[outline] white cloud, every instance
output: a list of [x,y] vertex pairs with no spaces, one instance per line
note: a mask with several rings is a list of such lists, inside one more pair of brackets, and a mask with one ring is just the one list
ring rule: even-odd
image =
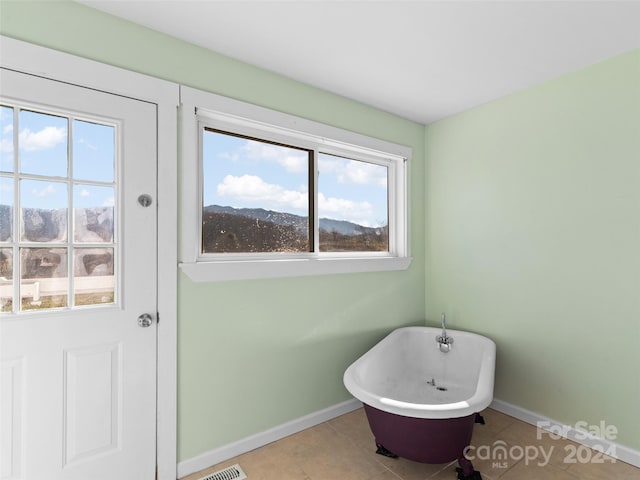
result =
[[365,185],[374,185],[387,188],[387,169],[386,167],[365,162],[337,157],[321,155],[319,161],[319,165],[321,174],[334,174],[339,183],[347,183]]
[[88,188],[82,187],[77,192],[79,197],[90,199],[83,202],[82,203],[86,205],[89,204],[92,206],[102,201],[101,206],[106,207],[113,207],[115,204],[115,197],[112,195],[108,195],[108,191],[100,192],[101,188],[90,190]]
[[217,185],[217,194],[221,197],[230,197],[238,200],[244,203],[265,208],[281,208],[286,207],[301,210],[306,210],[308,203],[308,194],[304,191],[288,190],[281,186],[276,184],[270,184],[266,182],[259,177],[254,175],[244,175],[239,177],[228,175],[224,178],[223,183]]
[[[279,185],[265,182],[262,178],[252,175],[235,176],[227,175],[221,183],[217,185],[217,196],[234,199],[244,205],[282,211],[299,210],[306,211],[308,207],[308,194],[306,189],[294,190],[288,190]],[[350,221],[363,226],[379,226],[371,203],[364,201],[360,202],[334,197],[327,197],[322,193],[318,193],[318,209],[320,218],[329,218]]]
[[13,124],[9,124],[4,126],[2,130],[2,135],[6,137],[0,140],[0,153],[13,153],[13,138],[12,134],[13,130]]
[[224,152],[220,152],[217,157],[223,160],[229,160],[233,162],[235,162],[239,159],[239,155],[236,153],[230,154],[232,153]]
[[372,205],[368,202],[356,202],[351,200],[332,197],[327,197],[320,192],[318,195],[318,210],[320,218],[327,218],[350,221],[363,226],[374,226],[373,215],[374,214]]
[[347,183],[351,183],[367,185],[375,185],[385,187],[387,186],[387,171],[386,167],[357,161],[351,161],[347,163],[343,179],[339,175],[338,180]]
[[34,188],[31,192],[34,196],[39,197],[44,197],[54,193],[57,191],[55,187],[51,184],[48,184],[47,186],[39,190]]
[[13,152],[13,143],[12,139],[8,139],[4,138],[0,140],[0,152],[3,153],[7,153],[9,154]]
[[90,143],[90,142],[83,138],[78,139],[78,143],[83,145],[87,148],[91,150],[96,151],[98,150],[98,147]]
[[308,169],[308,153],[300,150],[253,141],[248,141],[243,145],[242,150],[248,159],[266,160],[273,161],[284,167],[287,172],[292,173],[306,173]]
[[19,144],[21,149],[27,151],[35,151],[53,148],[66,140],[67,133],[65,128],[48,126],[37,132],[33,132],[27,128],[23,129],[19,134]]

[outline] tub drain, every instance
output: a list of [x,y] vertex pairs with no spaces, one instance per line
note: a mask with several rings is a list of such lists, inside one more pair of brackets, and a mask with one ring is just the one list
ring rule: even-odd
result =
[[436,390],[443,391],[447,391],[447,388],[445,387],[439,386],[435,387],[438,389]]

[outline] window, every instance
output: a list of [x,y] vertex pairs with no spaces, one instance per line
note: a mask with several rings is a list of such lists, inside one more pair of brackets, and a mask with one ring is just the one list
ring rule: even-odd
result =
[[313,230],[309,215],[313,204],[309,179],[313,166],[313,151],[219,131],[204,127],[202,131],[202,254],[229,253],[265,253],[269,252],[296,253],[313,251]]
[[406,171],[411,152],[408,148],[182,86],[183,175],[181,268],[195,281],[272,277],[403,269],[409,266],[406,217]]
[[319,252],[389,252],[388,191],[388,166],[361,161],[341,156],[318,153],[318,182]]
[[115,235],[115,144],[116,126],[90,119],[13,104],[0,105],[1,144],[0,149],[0,310],[5,313],[114,303],[116,290],[114,268],[116,252]]

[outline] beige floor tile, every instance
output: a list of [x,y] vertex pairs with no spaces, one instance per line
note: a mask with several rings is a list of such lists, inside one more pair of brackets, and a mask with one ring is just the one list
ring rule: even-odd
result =
[[504,475],[510,471],[518,462],[498,460],[489,459],[491,460],[473,458],[472,463],[475,470],[480,471],[483,477],[487,476],[493,479],[502,479]]
[[543,430],[521,421],[516,421],[499,433],[498,437],[504,440],[515,447],[512,457],[516,457],[524,455],[523,461],[527,464],[541,466],[551,465],[558,468],[566,470],[570,465],[566,460],[569,453],[578,446],[575,442],[560,438]]
[[350,438],[354,443],[364,450],[367,456],[382,464],[389,470],[404,480],[422,480],[432,477],[447,467],[450,463],[440,464],[428,464],[415,462],[401,458],[393,459],[376,454],[375,439],[369,427],[364,409],[358,409],[358,410],[336,418],[328,422],[331,427]]
[[290,456],[280,450],[276,447],[269,445],[238,457],[235,463],[239,463],[249,479],[254,480],[309,480],[310,478],[302,468],[296,463],[291,461]]
[[[444,468],[439,472],[427,478],[430,480],[453,480],[457,478],[456,470],[457,464],[455,463],[449,465]],[[483,475],[483,480],[488,480],[484,477]]]
[[502,436],[502,432],[494,434],[483,428],[483,425],[476,425],[471,443],[471,447],[467,453],[467,457],[473,464],[474,468],[482,473],[484,478],[485,474],[495,479],[500,478],[520,460],[511,458],[508,451],[516,445]]
[[583,456],[578,458],[584,460],[589,459],[583,463],[577,463],[571,464],[567,471],[582,480],[640,480],[640,468],[635,467],[626,463],[600,454],[591,450],[585,450]]
[[379,464],[361,457],[353,457],[341,454],[330,454],[324,453],[315,457],[310,457],[304,460],[300,465],[309,477],[313,480],[335,479],[352,480],[366,480],[377,477],[388,476],[391,472],[383,467]]
[[501,455],[501,447],[509,448],[512,446],[506,439],[501,436],[503,432],[514,425],[519,420],[487,407],[481,414],[485,420],[485,424],[475,424],[471,444],[473,448],[469,453],[475,469],[482,472],[483,477],[498,479],[518,462]]
[[476,426],[472,440],[473,450],[469,451],[476,469],[500,479],[511,468],[519,462],[523,462],[527,465],[542,467],[549,465],[565,470],[570,466],[565,460],[570,449],[578,446],[573,442],[551,436],[546,432],[519,420],[514,419],[496,434],[486,429],[482,425]]
[[422,480],[430,478],[449,467],[450,463],[440,464],[430,464],[415,462],[401,458],[394,459],[381,456],[375,454],[383,465],[396,475],[404,480]]
[[564,470],[550,465],[543,467],[531,464],[527,465],[523,462],[520,462],[502,476],[500,480],[578,480],[578,478]]
[[[374,477],[372,477],[367,480],[403,480],[391,472],[390,471],[386,471]],[[313,479],[311,480],[315,480],[317,479]]]
[[481,414],[485,420],[485,425],[477,424],[478,429],[484,430],[496,434],[513,423],[517,421],[517,419],[487,407]]
[[280,451],[271,444],[231,459],[208,469],[190,475],[181,480],[197,480],[207,475],[234,464],[239,464],[250,480],[310,480],[308,476],[298,465],[294,463],[288,455]]
[[326,423],[336,431],[346,436],[359,446],[365,449],[373,449],[375,452],[375,439],[370,428],[363,408],[354,411],[331,420]]
[[[456,469],[458,466],[457,462],[454,462],[446,467],[438,473],[428,478],[428,480],[453,480],[457,479]],[[481,472],[482,480],[495,480],[495,478],[490,476],[484,472]]]
[[[240,464],[251,480],[455,480],[457,462],[441,465],[424,464],[401,459],[391,459],[376,454],[374,441],[363,408],[301,432],[187,477],[182,480],[197,480],[204,475],[236,463]],[[612,463],[592,450],[592,461],[587,463],[570,463],[571,448],[584,448],[570,441],[553,439],[545,432],[538,432],[535,427],[491,409],[482,412],[487,424],[475,426],[472,444],[477,450],[470,451],[475,469],[480,471],[484,480],[640,480],[640,469],[619,461]],[[500,446],[507,448],[507,458],[498,456]],[[520,458],[528,449],[531,458]],[[482,453],[477,449],[481,446],[486,447]]]
[[[326,423],[313,428],[312,430],[321,430],[320,434],[312,438],[304,438],[307,442],[304,449],[297,451],[297,455],[293,460],[312,480],[333,479],[356,480],[374,478],[386,475],[389,471],[368,452],[355,443],[351,438],[337,431]],[[311,441],[318,442],[312,445]]]
[[336,431],[326,423],[296,433],[268,446],[277,449],[291,456],[292,460],[297,460],[301,458],[306,458],[307,454],[312,454],[320,448],[332,443],[336,435]]

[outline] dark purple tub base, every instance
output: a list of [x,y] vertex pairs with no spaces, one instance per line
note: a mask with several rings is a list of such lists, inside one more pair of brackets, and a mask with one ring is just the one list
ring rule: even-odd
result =
[[382,447],[389,455],[382,453],[387,456],[395,455],[409,460],[424,463],[442,464],[457,460],[460,466],[458,470],[458,478],[466,480],[481,480],[480,474],[474,470],[472,463],[464,457],[464,450],[470,443],[476,418],[476,414],[458,418],[440,419],[426,419],[411,417],[388,413],[364,404],[366,414],[378,447]]

